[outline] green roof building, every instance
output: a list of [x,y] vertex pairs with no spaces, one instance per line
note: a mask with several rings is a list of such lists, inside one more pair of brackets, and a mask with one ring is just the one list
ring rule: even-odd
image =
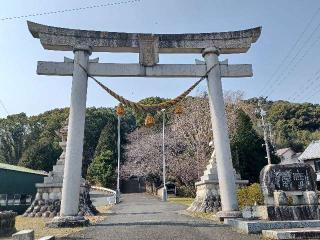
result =
[[0,211],[7,210],[12,210],[17,212],[20,214],[24,212],[30,205],[34,199],[37,191],[35,185],[37,183],[42,183],[44,178],[49,174],[43,171],[34,170],[27,168],[8,164],[0,163]]

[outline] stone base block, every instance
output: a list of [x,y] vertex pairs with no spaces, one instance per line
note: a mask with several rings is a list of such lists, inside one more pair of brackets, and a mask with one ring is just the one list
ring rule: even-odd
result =
[[229,225],[234,228],[240,232],[245,233],[250,233],[248,234],[255,233],[253,234],[261,233],[263,229],[264,230],[281,229],[302,228],[309,228],[320,227],[320,220],[316,220],[294,221],[276,221],[254,220],[232,219],[225,219],[225,224]]
[[297,228],[293,229],[285,229],[267,230],[263,230],[262,233],[263,236],[268,239],[283,239],[287,240],[292,239],[320,239],[320,228]]
[[0,237],[5,236],[11,236],[15,231],[16,233],[15,224],[15,217],[18,215],[14,212],[10,211],[3,211],[5,212],[0,212]]
[[260,219],[264,220],[277,221],[298,220],[320,220],[320,210],[318,206],[316,205],[300,205],[298,206],[257,206],[256,209],[256,213],[255,215]]
[[221,201],[219,193],[219,189],[218,182],[216,181],[208,181],[204,182],[200,182],[196,183],[197,193],[196,192],[196,197],[192,204],[188,209],[188,211],[197,212],[210,212],[215,213],[221,210]]
[[197,196],[191,205],[187,210],[189,211],[196,212],[210,212],[215,213],[221,210],[221,203],[220,196],[218,195],[205,195],[204,197],[200,196]]
[[73,227],[81,227],[88,226],[90,221],[81,216],[64,216],[62,217],[56,217],[52,219],[52,221],[47,223],[46,226],[52,228],[56,228]]
[[[60,185],[54,184],[37,184],[37,193],[36,198],[31,205],[22,216],[26,217],[37,217],[52,218],[58,216],[60,211],[61,200],[62,182]],[[90,196],[90,187],[86,184],[81,185],[81,190],[79,198],[79,207],[78,216],[95,216],[98,212],[92,203]]]
[[28,230],[23,230],[16,233],[12,235],[12,238],[16,240],[34,240],[34,230],[30,229]]
[[255,220],[264,218],[259,215],[260,214],[264,214],[257,210],[257,208],[261,206],[245,206],[242,210],[242,218],[248,220]]
[[[220,194],[218,177],[216,176],[212,179],[206,180],[202,180],[208,177],[205,174],[200,181],[195,184],[197,190],[196,193],[196,197],[194,201],[190,207],[189,206],[188,211],[199,212],[205,212],[216,213],[220,211],[221,211],[221,201]],[[244,186],[249,182],[246,180],[241,180],[237,179],[236,182],[236,187],[239,188]]]
[[216,216],[220,221],[224,221],[225,219],[240,218],[242,217],[242,212],[240,211],[221,211],[216,213]]

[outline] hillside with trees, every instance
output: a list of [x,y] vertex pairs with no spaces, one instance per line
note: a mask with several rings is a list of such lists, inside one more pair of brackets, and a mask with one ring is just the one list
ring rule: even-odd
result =
[[[243,179],[247,179],[251,182],[257,182],[260,170],[266,163],[263,137],[259,117],[255,112],[258,100],[262,101],[263,106],[267,112],[267,119],[273,126],[274,143],[277,148],[290,146],[297,151],[302,151],[312,140],[320,139],[320,106],[308,103],[300,104],[281,101],[272,102],[262,98],[256,99],[243,100],[241,92],[225,93],[226,109],[234,167],[241,175]],[[196,97],[187,97],[182,103],[183,113],[178,115],[173,113],[173,109],[168,109],[166,116],[166,156],[168,164],[168,176],[170,180],[176,182],[182,192],[186,195],[194,195],[194,183],[200,178],[213,150],[209,145],[212,138],[208,99],[204,94]],[[68,116],[68,108],[50,110],[38,115],[29,117],[23,113],[12,115],[0,120],[0,161],[11,164],[24,166],[29,168],[50,171],[62,151],[58,144],[60,140],[56,133],[64,124]],[[157,186],[161,183],[162,169],[162,115],[159,111],[152,113],[155,118],[155,125],[150,128],[143,125],[146,114],[136,113],[126,108],[126,113],[122,119],[121,124],[122,143],[121,170],[122,178],[133,176],[144,176],[150,184]],[[95,184],[110,187],[115,187],[117,160],[117,118],[114,108],[87,108],[83,158],[83,177]],[[158,97],[151,97],[140,101],[145,104],[159,103],[165,100]],[[278,162],[277,158],[273,156],[273,162]]]
[[299,152],[304,150],[312,140],[320,140],[320,104],[302,103],[292,103],[285,101],[268,101],[263,98],[258,99],[254,98],[246,101],[249,105],[256,105],[259,99],[261,100],[267,112],[267,119],[273,127],[274,133],[274,139],[275,143],[278,148],[288,147],[292,147],[295,151]]
[[[56,133],[65,123],[69,113],[68,107],[63,109],[55,109],[36,116],[27,117],[25,113],[11,115],[4,119],[0,119],[0,161],[6,163],[24,166],[29,168],[47,171],[51,170],[62,151],[59,145],[60,138]],[[111,160],[110,165],[113,172],[115,171],[116,161],[116,125],[117,119],[113,109],[109,108],[88,108],[86,114],[85,132],[83,158],[83,176],[86,177],[89,172],[89,177],[93,178],[90,174],[96,174],[92,171],[87,170],[92,162],[98,162],[101,156],[105,156],[105,152],[111,152]],[[135,120],[133,115],[128,111],[126,116],[122,122],[123,135],[135,127]],[[112,186],[113,182],[111,182],[107,185]]]

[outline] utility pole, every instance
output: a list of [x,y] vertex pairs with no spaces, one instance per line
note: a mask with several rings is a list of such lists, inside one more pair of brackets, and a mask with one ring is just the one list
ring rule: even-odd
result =
[[125,114],[125,110],[122,104],[121,103],[117,106],[116,111],[116,112],[118,119],[117,132],[118,130],[117,147],[117,151],[118,155],[117,162],[118,167],[117,170],[117,181],[116,198],[116,203],[119,203],[120,201],[120,169],[121,147],[121,137],[120,133],[121,121],[121,117]]
[[162,147],[163,165],[163,186],[162,199],[163,201],[167,201],[167,196],[166,179],[166,169],[165,152],[165,109],[162,109],[163,119],[163,126],[162,143]]
[[264,139],[267,156],[268,163],[269,165],[271,164],[271,160],[270,151],[268,140],[268,131],[267,127],[268,127],[265,122],[266,111],[263,110],[261,102],[259,101],[258,103],[259,109],[256,111],[260,114],[262,126],[263,127]]
[[118,115],[118,124],[117,129],[118,133],[117,146],[118,157],[117,162],[118,167],[117,170],[117,182],[116,199],[116,203],[119,203],[120,201],[120,152],[121,140],[120,131],[121,121],[121,117],[122,116]]
[[273,133],[272,125],[269,121],[268,126],[269,136],[270,142],[273,148],[273,150],[277,150],[276,149]]

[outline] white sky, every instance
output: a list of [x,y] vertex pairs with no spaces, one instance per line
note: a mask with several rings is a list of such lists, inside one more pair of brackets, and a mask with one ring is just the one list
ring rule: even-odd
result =
[[[253,44],[248,53],[235,55],[220,55],[220,60],[229,59],[229,63],[253,63],[254,78],[230,79],[223,79],[223,86],[225,90],[240,90],[245,92],[247,97],[252,97],[262,93],[269,95],[270,99],[287,99],[299,102],[310,100],[315,103],[319,103],[320,80],[317,73],[320,69],[320,50],[319,46],[320,38],[320,2],[316,0],[271,0],[267,1],[245,0],[143,0],[140,2],[59,14],[0,21],[0,47],[1,51],[0,64],[0,99],[6,106],[10,114],[24,112],[31,115],[55,108],[69,106],[69,101],[71,81],[71,77],[53,77],[36,75],[36,69],[37,61],[62,61],[64,56],[72,57],[72,53],[48,51],[43,49],[38,39],[34,39],[28,31],[26,24],[26,19],[40,23],[60,27],[125,32],[178,33],[186,33],[228,31],[244,29],[259,26],[263,27],[262,34],[257,43]],[[150,96],[175,97],[191,85],[196,79],[191,79],[109,78],[102,80],[105,84],[120,94],[134,101]],[[117,2],[117,0],[63,0],[50,1],[46,0],[11,0],[2,2],[0,10],[0,18],[15,16]],[[87,106],[113,106],[118,103],[90,80],[88,92]],[[124,54],[94,53],[91,58],[100,57],[100,62],[138,62],[138,55],[132,54]],[[193,63],[195,58],[202,59],[201,55],[160,55],[160,63]],[[318,13],[295,48],[290,53],[289,51],[316,11]],[[206,89],[204,82],[193,94]],[[0,105],[0,117],[7,116],[4,110]],[[279,63],[289,54],[283,66]],[[280,64],[281,69],[274,74]]]

